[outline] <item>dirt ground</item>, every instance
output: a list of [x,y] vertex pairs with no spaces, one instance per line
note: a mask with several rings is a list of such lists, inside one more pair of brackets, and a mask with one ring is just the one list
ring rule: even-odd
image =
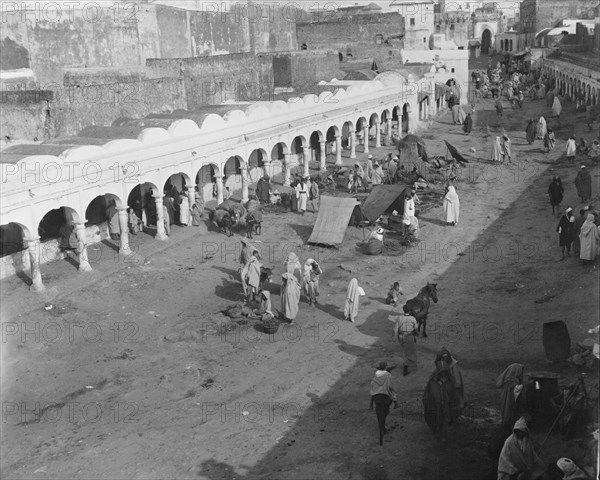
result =
[[[553,174],[560,174],[566,189],[563,207],[580,208],[573,181],[580,163],[568,167],[563,154],[568,134],[593,138],[569,102],[558,125],[543,101],[527,101],[522,109],[507,109],[499,122],[490,99],[476,104],[473,134],[466,136],[445,111],[422,134],[428,141],[429,154],[446,154],[442,138],[455,145],[470,161],[457,182],[462,214],[456,228],[443,225],[441,201],[421,217],[421,244],[397,256],[364,256],[357,250],[365,232],[350,226],[340,249],[317,248],[306,245],[316,214],[266,214],[262,234],[254,243],[261,248],[265,264],[275,268],[270,289],[275,309],[279,307],[279,277],[288,251],[319,260],[322,266],[320,303],[312,309],[303,298],[295,325],[282,326],[274,336],[258,332],[251,322],[239,326],[217,313],[241,298],[237,259],[241,236],[229,238],[203,227],[175,228],[167,244],[143,234],[130,238],[138,253],[132,261],[124,263],[107,243],[89,248],[95,272],[79,274],[73,264],[63,261],[43,266],[46,294],[31,294],[19,277],[2,281],[2,479],[164,479],[169,478],[234,479],[473,479],[494,478],[495,460],[486,454],[488,441],[498,422],[499,394],[494,378],[511,362],[524,362],[527,371],[555,372],[566,382],[585,372],[593,398],[598,399],[597,370],[547,362],[542,344],[542,323],[564,319],[573,342],[583,340],[598,321],[598,278],[572,258],[560,261],[556,223],[545,193]],[[392,373],[401,405],[387,417],[391,430],[380,448],[375,413],[369,410],[369,384],[378,360],[402,364],[389,315],[402,309],[384,305],[386,292],[392,282],[399,280],[408,299],[429,281],[438,283],[439,302],[431,307],[427,338],[418,340],[419,369],[405,378],[398,369]],[[468,407],[458,423],[434,437],[423,420],[421,398],[437,352],[445,345],[458,360],[463,373]],[[544,115],[558,135],[557,148],[548,155],[538,139],[531,147],[525,140],[526,120]],[[511,166],[490,165],[491,140],[487,126],[493,135],[505,128],[512,140],[517,162]],[[579,460],[584,453],[581,440],[565,442],[554,433],[543,447],[542,458],[549,463],[564,455]],[[342,315],[347,284],[355,276],[365,290],[357,323],[344,322]],[[53,315],[43,307],[48,299],[62,309]],[[598,194],[598,168],[592,168],[594,194]],[[381,158],[391,150],[390,146],[374,150],[375,158]],[[546,431],[538,428],[534,439],[541,442]]]

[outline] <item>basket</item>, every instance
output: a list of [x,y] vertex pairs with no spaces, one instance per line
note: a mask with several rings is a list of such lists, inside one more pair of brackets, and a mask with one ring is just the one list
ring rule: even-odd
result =
[[267,322],[264,322],[262,325],[263,332],[269,334],[273,334],[277,332],[279,328],[280,324],[278,320],[271,320]]

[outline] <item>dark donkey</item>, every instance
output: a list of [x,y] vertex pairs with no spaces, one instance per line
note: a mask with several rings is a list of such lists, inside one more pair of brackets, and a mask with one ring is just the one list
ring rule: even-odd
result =
[[371,397],[370,408],[373,409],[373,403],[376,407],[376,413],[379,430],[379,437],[380,445],[383,445],[383,437],[387,430],[385,426],[387,417],[392,403],[397,407],[397,403],[395,399],[395,393],[389,384],[391,378],[390,373],[394,366],[387,367],[386,362],[381,362],[377,368],[377,372],[371,384]]
[[426,330],[426,323],[431,299],[434,303],[438,303],[437,288],[436,290],[437,284],[427,283],[427,285],[421,289],[417,296],[407,301],[405,305],[407,308],[408,313],[416,319],[418,324],[417,335],[423,325],[423,337],[427,337]]

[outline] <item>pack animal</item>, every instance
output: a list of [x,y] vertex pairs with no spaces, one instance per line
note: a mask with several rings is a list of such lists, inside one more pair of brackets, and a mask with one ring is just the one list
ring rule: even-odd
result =
[[229,237],[233,236],[233,232],[232,229],[235,224],[235,220],[230,213],[224,210],[219,209],[214,212],[212,220],[213,224],[218,227],[221,232],[225,233]]
[[259,284],[260,290],[264,289],[266,284],[271,282],[272,272],[272,268],[261,266]]
[[417,335],[420,331],[422,325],[423,329],[422,337],[427,337],[426,330],[426,323],[431,301],[432,299],[434,303],[438,303],[437,288],[437,284],[427,283],[427,285],[421,289],[417,296],[407,301],[405,305],[408,309],[408,313],[416,319],[418,324]]

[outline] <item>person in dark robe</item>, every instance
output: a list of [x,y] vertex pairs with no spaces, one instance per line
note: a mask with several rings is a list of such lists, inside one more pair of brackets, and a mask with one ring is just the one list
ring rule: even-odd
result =
[[258,182],[256,188],[256,194],[258,199],[260,203],[268,203],[270,194],[270,179],[268,175],[264,175]]
[[78,254],[78,239],[76,234],[74,225],[65,223],[61,227],[59,231],[59,246],[62,258],[66,257],[66,252],[71,251]]
[[466,117],[463,123],[463,130],[468,136],[471,132],[472,128],[472,118],[470,112]]
[[434,433],[441,432],[444,425],[453,423],[456,419],[456,413],[453,407],[452,402],[455,395],[454,388],[450,373],[448,369],[444,367],[439,367],[433,372],[430,377],[424,392],[422,400],[424,408],[424,416],[427,424]]
[[577,190],[578,195],[583,203],[584,202],[591,198],[591,194],[592,182],[591,176],[587,170],[585,165],[582,165],[576,177],[574,182]]
[[300,182],[300,178],[298,174],[295,174],[294,180],[290,183],[290,187],[294,190],[293,191],[291,195],[291,210],[293,211],[297,211],[298,209],[298,198],[295,193],[296,187]]
[[156,201],[151,190],[146,192],[144,199],[144,206],[146,217],[146,221],[147,225],[156,225],[157,217],[156,205]]
[[574,226],[575,220],[572,214],[572,208],[567,208],[564,215],[562,215],[557,226],[556,230],[559,234],[559,244],[561,248],[562,256],[561,260],[565,260],[565,249],[566,251],[566,255],[570,257],[570,252],[573,240],[573,236]]
[[528,144],[532,145],[535,140],[536,136],[536,126],[533,120],[529,120],[529,122],[526,128],[526,137]]
[[559,176],[554,176],[552,181],[548,189],[548,193],[550,201],[552,208],[552,214],[556,213],[560,212],[560,204],[563,199],[564,190]]
[[501,99],[497,99],[495,103],[495,106],[496,112],[499,117],[503,116],[503,106],[500,100]]
[[496,381],[496,387],[501,389],[501,406],[502,426],[509,432],[519,415],[519,409],[517,405],[519,399],[523,396],[522,391],[524,387],[524,364],[513,363],[506,368],[498,377]]
[[120,239],[120,232],[121,234],[119,219],[119,215],[115,200],[111,199],[106,209],[106,215],[108,227],[109,234],[112,240],[116,240]]
[[452,402],[453,407],[456,411],[457,415],[460,415],[465,405],[464,398],[464,385],[461,371],[457,361],[444,346],[437,355],[434,363],[437,369],[447,368],[450,374],[451,379],[453,383],[455,397]]

